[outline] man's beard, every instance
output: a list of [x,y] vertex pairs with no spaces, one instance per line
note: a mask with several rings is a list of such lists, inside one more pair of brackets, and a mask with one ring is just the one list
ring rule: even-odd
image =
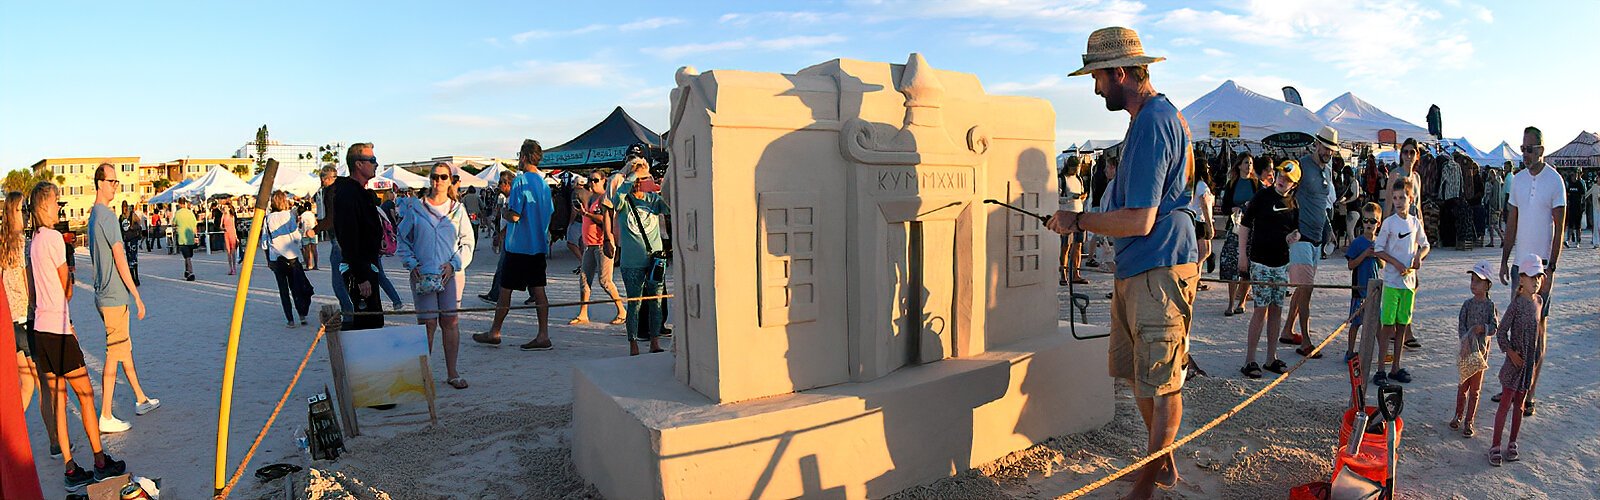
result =
[[1114,93],[1116,92],[1103,95],[1105,101],[1105,105],[1108,110],[1114,112],[1126,110],[1126,99],[1119,93]]

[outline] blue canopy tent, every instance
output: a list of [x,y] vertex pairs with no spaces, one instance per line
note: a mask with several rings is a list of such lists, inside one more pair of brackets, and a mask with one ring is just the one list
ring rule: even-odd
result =
[[600,122],[575,138],[561,145],[545,150],[541,167],[550,169],[585,170],[600,168],[616,168],[621,166],[629,146],[641,143],[648,144],[652,158],[664,154],[661,135],[650,130],[633,119],[620,107],[616,107],[613,112]]

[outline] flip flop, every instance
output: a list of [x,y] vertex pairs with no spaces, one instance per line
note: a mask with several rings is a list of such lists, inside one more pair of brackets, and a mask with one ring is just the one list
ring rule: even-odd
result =
[[[1303,357],[1308,357],[1307,354],[1311,353],[1311,349],[1303,347],[1295,348],[1295,352],[1299,355]],[[1320,359],[1324,356],[1320,351],[1308,356],[1312,359]]]
[[614,325],[622,325],[626,323],[626,317],[616,317],[608,323]]
[[656,348],[658,349],[652,349],[648,352],[653,353],[658,353],[665,352],[665,350],[660,348]]
[[590,322],[587,318],[574,318],[569,320],[568,324],[571,325],[585,324]]
[[469,384],[467,382],[464,378],[458,376],[454,378],[447,380],[447,384],[454,388],[459,390],[468,388]]

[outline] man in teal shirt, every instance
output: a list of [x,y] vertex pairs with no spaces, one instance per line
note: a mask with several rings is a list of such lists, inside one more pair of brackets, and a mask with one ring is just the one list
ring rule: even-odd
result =
[[501,328],[508,311],[513,290],[528,290],[536,303],[539,326],[537,337],[519,347],[523,350],[549,350],[554,347],[548,336],[548,302],[545,290],[547,280],[546,261],[549,250],[548,229],[554,208],[550,190],[539,167],[544,152],[537,140],[525,140],[519,154],[519,173],[513,180],[503,216],[509,223],[506,229],[500,286],[493,324],[488,332],[475,334],[471,337],[475,342],[493,345],[499,345]]
[[[668,206],[659,194],[645,188],[652,180],[647,160],[635,157],[611,181],[613,188],[608,195],[616,213],[615,217],[619,243],[618,258],[627,297],[632,298],[660,295],[664,293],[663,274],[652,275],[655,265],[652,254],[663,250],[661,227],[662,219],[670,213]],[[638,340],[649,340],[651,352],[662,352],[658,339],[664,319],[664,305],[660,299],[645,301],[628,301],[626,307],[626,324],[630,345],[630,356],[639,354]]]

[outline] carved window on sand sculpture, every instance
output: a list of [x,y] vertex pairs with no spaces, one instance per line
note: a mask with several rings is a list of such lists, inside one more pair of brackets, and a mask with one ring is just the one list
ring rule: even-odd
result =
[[[1011,210],[1004,210],[1006,218],[1006,279],[1008,287],[1018,287],[1041,283],[1041,270],[1044,259],[1042,245],[1047,230],[1041,221],[1033,217]],[[1008,199],[1011,204],[1033,213],[1040,213],[1040,192],[1025,192],[1019,183],[1011,182],[1008,186]]]
[[692,135],[686,137],[683,143],[683,158],[677,164],[678,170],[682,177],[687,178],[692,178],[697,175],[696,158],[696,141],[694,136]]
[[818,315],[816,265],[815,195],[811,193],[767,192],[759,195],[758,259],[760,324],[764,327],[777,326],[815,321]]

